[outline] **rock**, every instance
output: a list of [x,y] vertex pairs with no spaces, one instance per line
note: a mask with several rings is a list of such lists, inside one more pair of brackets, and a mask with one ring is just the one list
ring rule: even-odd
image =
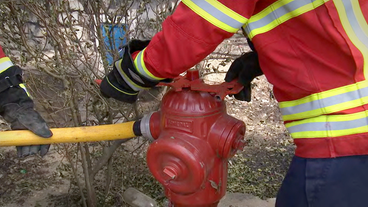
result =
[[157,204],[155,200],[144,194],[138,190],[131,187],[124,191],[123,196],[124,201],[131,205],[133,207],[157,207]]
[[275,199],[273,198],[267,200],[263,200],[258,197],[249,194],[235,193],[227,193],[223,199],[219,203],[218,207],[274,207],[275,205]]

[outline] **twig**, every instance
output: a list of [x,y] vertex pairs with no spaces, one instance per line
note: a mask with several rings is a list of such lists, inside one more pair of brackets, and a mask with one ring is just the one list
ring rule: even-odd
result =
[[117,149],[119,148],[121,144],[129,140],[125,139],[123,140],[117,140],[113,141],[112,145],[105,150],[104,150],[105,152],[96,163],[96,164],[93,169],[91,175],[92,177],[96,177],[95,176],[98,172],[108,161],[116,150]]

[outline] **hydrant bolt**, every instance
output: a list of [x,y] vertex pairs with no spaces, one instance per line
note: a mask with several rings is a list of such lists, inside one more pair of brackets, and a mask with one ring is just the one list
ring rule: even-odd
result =
[[171,167],[165,167],[163,171],[164,173],[172,179],[175,179],[177,177],[177,173],[176,170]]

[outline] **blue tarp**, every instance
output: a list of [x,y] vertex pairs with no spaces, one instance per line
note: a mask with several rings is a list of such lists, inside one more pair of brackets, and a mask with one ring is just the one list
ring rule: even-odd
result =
[[101,25],[101,29],[104,40],[106,52],[106,57],[109,64],[110,65],[112,65],[114,60],[114,53],[119,55],[120,58],[121,56],[121,52],[119,48],[124,45],[126,44],[127,40],[125,36],[126,32],[125,30],[127,25],[123,24],[111,24],[105,23]]

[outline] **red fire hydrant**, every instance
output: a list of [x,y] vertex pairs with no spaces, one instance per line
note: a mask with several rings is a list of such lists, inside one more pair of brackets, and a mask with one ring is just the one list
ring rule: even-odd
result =
[[228,159],[234,155],[237,150],[243,150],[244,144],[245,123],[230,116],[226,112],[226,106],[223,98],[228,94],[238,93],[242,88],[236,81],[219,85],[207,85],[199,77],[198,70],[188,71],[187,76],[176,79],[172,83],[164,84],[172,87],[170,91],[164,95],[160,111],[147,116],[142,119],[142,133],[146,136],[156,139],[149,147],[147,153],[147,162],[150,170],[156,179],[164,186],[166,195],[174,207],[209,207],[216,206],[220,200],[225,194],[227,183]]

